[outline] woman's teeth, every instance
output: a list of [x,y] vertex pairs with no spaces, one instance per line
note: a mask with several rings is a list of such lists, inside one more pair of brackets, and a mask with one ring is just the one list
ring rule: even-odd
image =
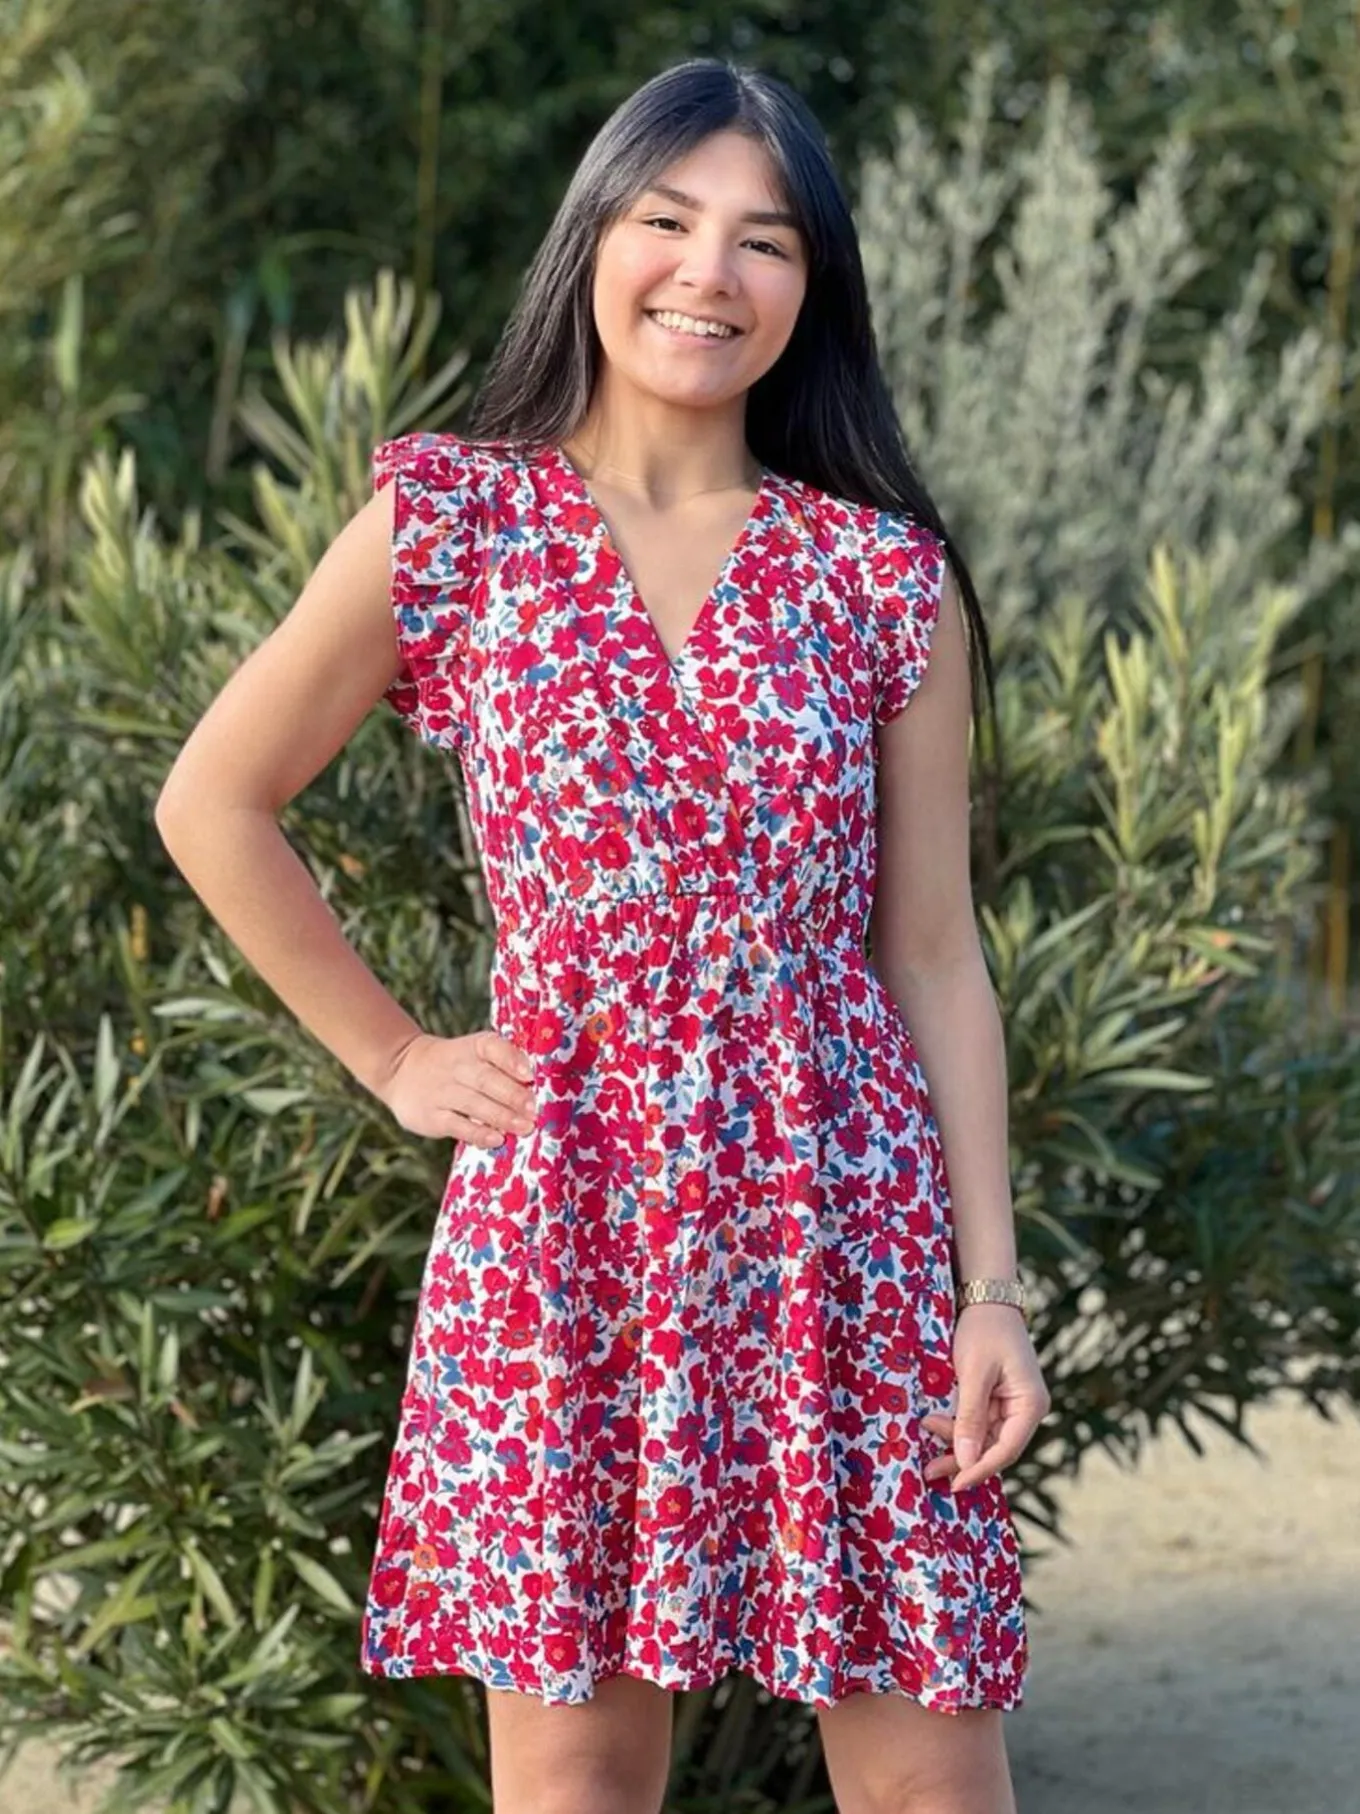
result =
[[649,315],[660,325],[674,331],[700,336],[716,338],[731,338],[736,336],[737,330],[726,324],[701,319],[670,311],[648,311]]

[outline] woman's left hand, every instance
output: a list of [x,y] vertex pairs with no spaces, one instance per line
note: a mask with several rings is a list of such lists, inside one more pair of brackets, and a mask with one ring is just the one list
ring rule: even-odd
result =
[[953,1355],[957,1387],[957,1414],[928,1412],[922,1426],[953,1444],[951,1453],[935,1457],[925,1468],[926,1478],[933,1481],[953,1476],[952,1489],[956,1494],[1016,1461],[1051,1407],[1051,1399],[1027,1329],[1019,1312],[1009,1305],[980,1303],[961,1307],[956,1315]]

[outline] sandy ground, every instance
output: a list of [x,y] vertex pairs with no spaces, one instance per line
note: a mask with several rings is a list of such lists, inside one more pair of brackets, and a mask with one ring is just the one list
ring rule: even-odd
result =
[[[1201,1460],[1174,1431],[1148,1446],[1136,1471],[1126,1471],[1099,1453],[1063,1491],[1069,1549],[1028,1530],[1031,1662],[1024,1706],[1005,1717],[1020,1814],[1360,1814],[1360,1418],[1347,1410],[1332,1424],[1284,1399],[1249,1413],[1246,1431],[1265,1457],[1261,1460],[1208,1423],[1195,1425],[1207,1452]],[[93,1814],[96,1778],[74,1799],[55,1775],[50,1754],[35,1745],[0,1782],[3,1814]]]
[[1247,1414],[1246,1432],[1265,1457],[1259,1459],[1209,1423],[1192,1425],[1207,1451],[1200,1460],[1176,1431],[1147,1447],[1135,1473],[1122,1470],[1103,1454],[1091,1457],[1063,1499],[1071,1551],[1025,1536],[1033,1551],[1027,1572],[1032,1656],[1024,1706],[1007,1716],[1006,1731],[1021,1814],[1356,1814],[1360,1809],[1360,1418],[1344,1409],[1333,1423],[1283,1398]]

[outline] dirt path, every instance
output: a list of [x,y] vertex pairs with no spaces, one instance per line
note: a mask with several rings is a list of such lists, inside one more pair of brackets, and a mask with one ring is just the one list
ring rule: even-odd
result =
[[1032,1657],[1025,1705],[1006,1717],[1019,1814],[1351,1814],[1360,1809],[1360,1419],[1344,1410],[1335,1424],[1282,1399],[1247,1414],[1246,1432],[1266,1457],[1258,1459],[1208,1422],[1193,1425],[1207,1452],[1200,1460],[1177,1432],[1150,1444],[1136,1472],[1124,1473],[1103,1453],[1091,1458],[1066,1493],[1067,1533],[1076,1545],[1030,1561]]
[[[1064,1494],[1070,1549],[1048,1545],[1042,1560],[1032,1553],[1027,1574],[1032,1655],[1025,1706],[1006,1717],[1020,1814],[1352,1814],[1360,1808],[1360,1419],[1346,1411],[1335,1425],[1281,1400],[1250,1414],[1246,1429],[1266,1459],[1241,1449],[1212,1425],[1195,1426],[1207,1450],[1201,1461],[1176,1433],[1149,1446],[1136,1473],[1123,1472],[1103,1454],[1092,1457]],[[72,1799],[54,1775],[49,1752],[35,1745],[0,1782],[0,1808],[37,1814],[92,1814],[94,1792]]]

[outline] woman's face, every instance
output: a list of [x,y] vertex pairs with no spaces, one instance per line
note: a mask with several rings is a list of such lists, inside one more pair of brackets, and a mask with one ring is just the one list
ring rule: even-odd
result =
[[[674,405],[701,408],[717,406],[742,394],[775,363],[790,338],[807,285],[806,252],[776,182],[766,151],[743,134],[723,130],[665,169],[602,235],[597,252],[593,297],[596,327],[613,376]],[[700,328],[698,323],[722,324],[726,332]]]

